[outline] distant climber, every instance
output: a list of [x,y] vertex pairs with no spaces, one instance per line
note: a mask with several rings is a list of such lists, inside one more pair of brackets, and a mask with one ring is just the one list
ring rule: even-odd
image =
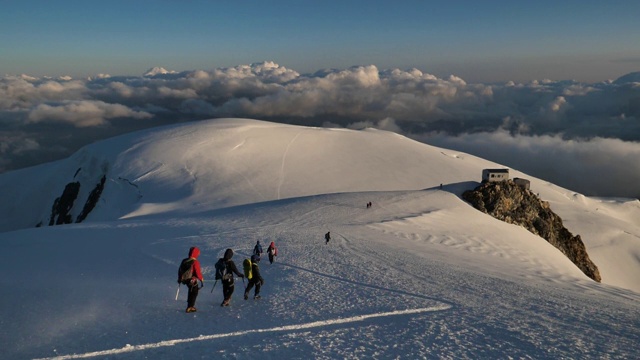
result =
[[278,253],[278,252],[274,242],[272,241],[269,246],[267,250],[268,255],[270,263],[271,264],[273,264],[276,255],[277,257]]
[[263,253],[263,251],[262,244],[261,246],[259,239],[254,247],[253,254],[254,255],[258,255],[256,256],[261,257]]

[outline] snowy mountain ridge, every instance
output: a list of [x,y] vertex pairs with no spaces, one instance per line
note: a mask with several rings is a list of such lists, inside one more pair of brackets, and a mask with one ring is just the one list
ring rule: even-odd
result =
[[170,71],[162,67],[153,67],[146,71],[143,76],[146,77],[152,77],[158,75],[174,74],[178,72],[174,71]]
[[[123,135],[87,146],[66,160],[14,172],[0,176],[0,186],[9,190],[5,196],[13,206],[0,209],[0,230],[4,231],[54,223],[58,220],[51,214],[57,199],[63,198],[65,185],[79,183],[77,197],[67,204],[70,222],[75,222],[87,205],[92,192],[107,178],[99,199],[86,221],[105,221],[163,214],[194,213],[247,204],[312,195],[351,192],[420,190],[468,183],[462,191],[471,189],[479,181],[482,169],[504,167],[476,157],[427,145],[390,132],[368,129],[361,131],[293,126],[248,119],[218,119],[210,121],[175,125]],[[570,224],[575,207],[597,210],[611,201],[591,199],[511,169],[511,176],[530,179],[532,191],[553,204],[554,210]],[[600,239],[589,236],[592,229],[569,228],[583,237],[588,249],[598,248]],[[633,225],[634,215],[640,218],[639,201],[623,200],[621,206],[631,209],[629,221]],[[640,291],[640,280],[634,280],[633,284],[624,286]],[[596,264],[603,262],[595,253]],[[48,176],[36,175],[44,171]],[[620,274],[628,270],[615,270]]]
[[[470,155],[422,144],[387,131],[306,128],[249,119],[220,119],[162,127],[120,136],[89,145],[67,159],[0,175],[6,206],[0,207],[0,271],[21,268],[25,253],[29,259],[23,277],[0,279],[0,316],[3,320],[1,343],[9,358],[63,358],[111,356],[138,358],[184,358],[199,354],[227,358],[254,358],[256,353],[275,358],[559,358],[627,358],[637,353],[640,334],[639,226],[640,206],[638,200],[589,198],[510,168],[510,176],[530,179],[531,187],[562,219],[567,228],[582,238],[591,257],[601,271],[602,285],[590,280],[552,245],[521,227],[502,222],[473,208],[459,196],[479,183],[482,169],[502,166]],[[261,266],[266,281],[260,302],[242,300],[240,279],[230,308],[219,308],[221,286],[213,288],[213,264],[228,247],[234,249],[236,264],[249,255],[256,241],[277,243],[280,254],[272,266],[264,259]],[[175,271],[190,246],[200,246],[205,285],[197,300],[198,313],[184,314],[185,287],[176,296]],[[33,228],[50,220],[52,207],[69,183],[81,183],[69,214],[75,220],[104,176],[105,181],[97,203],[83,222],[51,227]],[[331,230],[332,240],[326,245],[322,235]]]
[[[455,182],[478,180],[482,166],[499,166],[490,162],[423,144],[393,133],[369,129],[361,131],[302,127],[243,119],[219,119],[213,121],[169,126],[120,136],[87,146],[66,160],[10,173],[0,178],[0,182],[7,189],[14,185],[29,188],[27,192],[18,190],[7,192],[14,204],[33,204],[20,197],[28,193],[46,200],[36,218],[31,208],[14,208],[2,215],[0,230],[30,227],[38,223],[46,224],[50,214],[50,207],[68,183],[79,181],[83,184],[73,211],[73,219],[77,216],[89,193],[104,175],[108,177],[102,199],[117,198],[118,202],[104,201],[91,213],[90,220],[99,221],[176,211],[195,212],[244,204],[303,196],[343,192],[402,190],[418,190]],[[474,163],[462,161],[463,157],[476,159]],[[37,176],[37,172],[46,172],[49,176]],[[32,186],[24,181],[35,181]]]

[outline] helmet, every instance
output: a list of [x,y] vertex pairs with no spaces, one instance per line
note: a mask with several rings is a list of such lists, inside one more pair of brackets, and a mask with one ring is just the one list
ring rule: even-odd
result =
[[260,261],[260,257],[257,255],[252,255],[251,257],[251,261],[254,262],[258,262]]

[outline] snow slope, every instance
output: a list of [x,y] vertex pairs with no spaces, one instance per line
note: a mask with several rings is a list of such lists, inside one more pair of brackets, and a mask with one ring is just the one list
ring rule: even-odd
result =
[[[170,126],[120,136],[85,147],[66,161],[48,164],[5,174],[0,178],[0,186],[16,190],[6,192],[14,204],[32,204],[37,199],[47,199],[43,211],[34,212],[29,206],[2,211],[0,229],[5,231],[23,227],[30,227],[48,217],[53,200],[61,194],[65,184],[79,178],[96,179],[106,170],[109,174],[104,199],[118,198],[117,202],[104,201],[90,216],[90,220],[113,220],[123,217],[136,217],[150,214],[196,212],[215,208],[302,196],[341,192],[424,189],[446,183],[479,179],[481,168],[495,164],[476,158],[471,161],[462,161],[462,155],[426,145],[392,133],[370,129],[363,131],[301,127],[244,119],[222,119],[211,121]],[[84,186],[86,194],[93,186]],[[24,199],[27,193],[33,198]],[[42,177],[43,172],[52,176]]]
[[[418,143],[389,132],[306,128],[244,119],[222,119],[155,129],[122,136],[88,146],[67,160],[0,175],[0,187],[11,205],[1,207],[0,268],[5,274],[21,273],[0,279],[0,344],[5,358],[256,358],[453,358],[634,358],[638,352],[640,340],[639,204],[636,200],[588,198],[511,169],[511,176],[530,178],[532,191],[539,193],[564,220],[569,230],[582,236],[603,277],[603,285],[591,281],[546,241],[517,226],[506,224],[474,210],[458,197],[462,191],[475,185],[483,168],[500,166],[475,157]],[[234,248],[236,264],[249,254],[258,239],[265,245],[274,240],[280,249],[276,264],[260,263],[266,281],[261,300],[243,301],[240,279],[230,307],[221,309],[221,285],[213,286],[213,264],[226,248]],[[106,170],[109,178],[101,202],[84,223],[54,227],[26,228],[47,214],[34,205],[50,204],[72,178],[95,179]],[[183,285],[176,302],[176,268],[191,246],[200,246],[206,285],[198,297],[196,314],[185,314],[186,289]],[[331,230],[333,239],[326,245],[322,234]],[[39,213],[24,223],[21,218],[30,211]]]

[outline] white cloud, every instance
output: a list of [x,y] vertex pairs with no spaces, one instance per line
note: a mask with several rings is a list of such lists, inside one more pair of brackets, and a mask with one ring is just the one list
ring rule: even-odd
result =
[[[353,123],[347,127],[351,129],[359,130],[367,128],[374,128],[378,129],[392,132],[401,133],[401,128],[398,126],[393,118],[385,118],[375,123],[371,121],[365,121]],[[334,127],[332,126],[324,126],[327,127]]]
[[198,99],[190,99],[183,102],[179,111],[189,114],[210,116],[214,116],[217,110],[210,104],[202,100]]
[[137,94],[141,95],[148,89],[144,88],[134,88],[123,83],[118,81],[114,82],[108,83],[106,87],[101,92],[107,93],[112,91],[114,93],[123,98],[130,98]]
[[7,166],[11,165],[11,159],[25,154],[29,152],[36,152],[41,148],[39,143],[34,139],[27,137],[16,137],[11,134],[5,135],[0,133],[0,172],[5,171]]
[[562,96],[558,96],[560,97],[556,97],[556,99],[549,104],[548,109],[553,112],[557,112],[560,111],[567,102],[565,98]]
[[[100,101],[135,108],[143,108],[155,105],[169,111],[192,113],[182,102],[187,99],[200,100],[214,107],[206,114],[223,114],[227,116],[326,118],[333,115],[348,119],[352,122],[391,117],[404,124],[408,122],[431,126],[434,122],[453,121],[464,121],[466,126],[474,127],[479,119],[483,120],[482,127],[486,127],[488,118],[494,120],[491,126],[497,128],[504,117],[517,118],[528,125],[529,130],[544,133],[548,122],[543,117],[555,112],[554,121],[579,127],[580,123],[574,120],[584,112],[604,125],[605,119],[625,113],[632,116],[640,110],[627,108],[638,90],[627,86],[621,94],[619,85],[602,83],[587,86],[573,82],[533,81],[526,84],[469,84],[455,75],[442,79],[415,69],[405,71],[400,69],[380,70],[374,65],[360,66],[339,70],[325,70],[312,75],[303,75],[269,61],[257,64],[215,69],[211,71],[198,70],[179,73],[174,72],[150,77],[100,77],[95,79],[65,81],[22,77],[2,79],[3,86],[0,90],[0,111],[12,108],[31,109],[43,103],[66,101]],[[600,109],[594,108],[594,104],[603,105]]]
[[110,118],[125,117],[136,119],[143,119],[153,117],[148,113],[139,111],[135,111],[125,106],[118,104],[109,104],[99,101],[68,101],[56,105],[40,104],[28,113],[28,123],[51,122],[67,123],[79,127],[84,127],[102,125]]
[[613,194],[628,197],[640,197],[640,192],[637,185],[640,181],[640,146],[640,142],[628,142],[617,139],[593,138],[589,140],[566,140],[560,135],[527,136],[519,135],[514,136],[503,130],[487,133],[466,134],[456,137],[439,134],[418,137],[423,141],[438,146],[466,152],[509,166],[570,189],[586,194],[605,196]]
[[164,97],[181,98],[186,99],[193,98],[197,98],[197,92],[193,89],[173,89],[166,86],[162,86],[158,88],[158,94],[160,98]]
[[110,135],[140,128],[140,123],[126,119],[150,119],[145,126],[216,117],[245,117],[287,122],[303,125],[323,125],[350,127],[370,126],[413,135],[436,133],[454,135],[489,133],[505,130],[512,135],[525,135],[532,137],[561,135],[561,139],[611,138],[629,142],[640,141],[640,87],[629,81],[619,81],[584,84],[573,81],[533,80],[527,83],[485,84],[471,84],[454,74],[443,78],[415,69],[379,69],[374,65],[322,70],[312,74],[301,74],[271,61],[233,67],[179,72],[156,69],[153,76],[118,76],[104,75],[82,80],[6,76],[0,79],[0,131],[11,129],[19,136],[30,137],[27,133],[41,131],[36,124],[70,124],[79,128],[88,128],[118,121],[118,130]]

